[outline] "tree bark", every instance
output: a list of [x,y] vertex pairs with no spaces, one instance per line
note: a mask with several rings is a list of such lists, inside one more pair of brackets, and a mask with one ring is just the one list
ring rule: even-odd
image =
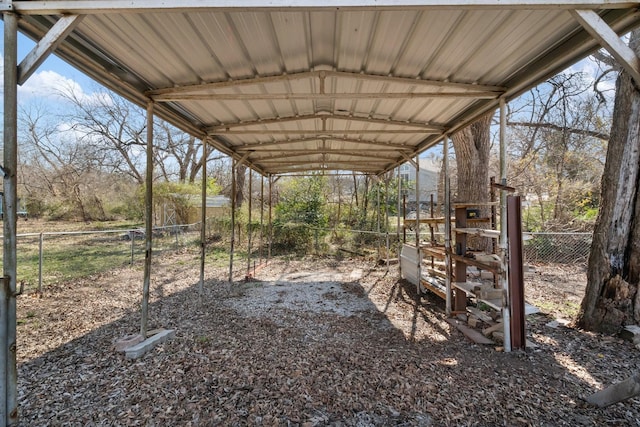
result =
[[[578,317],[578,325],[584,329],[614,334],[624,325],[640,322],[640,294],[638,290],[640,271],[640,201],[639,193],[640,143],[640,92],[628,74],[622,70],[616,85],[616,96],[611,133],[601,187],[601,202],[589,258],[586,290]],[[640,52],[640,32],[636,30],[631,34],[630,45],[637,56]]]
[[490,125],[494,113],[490,113],[452,136],[452,141],[455,153],[458,177],[457,202],[488,202],[490,197],[489,188],[489,172],[490,138]]
[[[490,126],[493,116],[493,112],[487,114],[472,124],[452,136],[452,141],[455,153],[458,180],[456,201],[466,203],[485,203],[490,201],[489,178],[490,136]],[[485,251],[491,251],[492,243],[490,238],[468,238],[467,244]],[[482,217],[488,217],[491,209],[487,206],[483,206],[480,210]]]

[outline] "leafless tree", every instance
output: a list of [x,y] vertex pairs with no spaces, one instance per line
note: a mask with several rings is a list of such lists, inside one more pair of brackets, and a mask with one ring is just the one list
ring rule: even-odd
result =
[[[602,181],[602,199],[595,227],[588,268],[588,279],[585,296],[582,302],[578,318],[578,325],[586,329],[612,333],[616,332],[625,324],[637,324],[640,320],[640,224],[640,113],[640,93],[638,86],[626,72],[622,71],[617,81],[613,120]],[[629,43],[636,55],[640,55],[640,31],[636,30],[631,35]]]

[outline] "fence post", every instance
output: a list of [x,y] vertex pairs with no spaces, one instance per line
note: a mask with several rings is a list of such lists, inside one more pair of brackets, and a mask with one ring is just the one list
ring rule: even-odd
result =
[[39,255],[38,276],[38,291],[41,295],[42,293],[42,281],[43,259],[43,233],[41,232],[39,236]]
[[135,233],[132,229],[129,233],[130,233],[131,239],[131,260],[130,265],[133,266],[134,260],[134,251],[135,237]]

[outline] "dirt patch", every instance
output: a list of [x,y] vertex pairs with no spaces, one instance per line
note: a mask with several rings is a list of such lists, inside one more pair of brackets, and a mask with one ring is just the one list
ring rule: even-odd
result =
[[443,301],[431,295],[417,299],[414,287],[398,280],[398,271],[355,260],[311,259],[294,260],[278,259],[258,273],[256,282],[230,284],[214,279],[226,277],[227,270],[209,267],[203,293],[199,295],[197,261],[192,254],[157,257],[152,282],[150,328],[176,328],[177,336],[134,362],[111,349],[118,338],[138,331],[141,268],[125,269],[48,289],[42,297],[20,296],[18,303],[19,404],[22,426],[68,425],[154,425],[158,426],[261,425],[273,426],[500,425],[640,425],[640,402],[636,399],[601,410],[585,406],[581,397],[638,372],[638,350],[621,340],[564,327],[545,326],[559,314],[568,317],[561,309],[577,285],[567,283],[578,274],[552,275],[546,270],[528,279],[528,300],[553,307],[553,313],[529,316],[528,337],[539,346],[535,351],[505,354],[489,346],[476,346],[445,322]]

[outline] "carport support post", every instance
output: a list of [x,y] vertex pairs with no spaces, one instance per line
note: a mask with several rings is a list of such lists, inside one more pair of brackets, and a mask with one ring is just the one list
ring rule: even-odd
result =
[[228,281],[231,283],[233,280],[233,265],[234,257],[235,235],[235,226],[236,204],[236,160],[232,158],[231,169],[232,178],[231,195],[231,232],[230,251],[229,272],[229,276]]
[[443,156],[444,190],[444,207],[443,211],[445,236],[444,238],[445,244],[445,264],[446,276],[445,280],[446,294],[446,304],[445,308],[447,317],[451,316],[452,295],[451,282],[452,277],[451,254],[451,227],[450,214],[451,210],[450,203],[450,191],[449,168],[449,140],[448,135],[445,135],[443,141]]
[[376,186],[376,190],[377,218],[376,216],[377,222],[377,256],[379,262],[381,253],[381,239],[380,241],[381,225],[380,192],[380,180],[378,176],[377,179]]
[[204,137],[203,142],[202,164],[201,168],[202,172],[201,197],[201,231],[200,235],[201,245],[200,273],[199,288],[199,295],[202,296],[204,283],[205,260],[206,254],[206,226],[207,214],[206,210],[207,206],[207,171],[208,143],[208,139]]
[[252,238],[252,174],[253,171],[250,167],[249,172],[249,176],[248,195],[249,193],[248,202],[248,225],[247,232],[248,238],[247,261],[247,272],[246,274],[247,278],[250,274],[251,268],[251,260]]
[[420,179],[419,175],[420,173],[419,156],[416,156],[415,162],[416,180],[415,189],[416,199],[416,224],[415,228],[416,240],[416,248],[418,255],[417,275],[418,279],[417,282],[417,293],[419,297],[421,293],[421,265],[420,258],[421,260],[420,249],[420,183]]
[[153,199],[152,192],[153,170],[153,139],[154,135],[153,122],[153,116],[154,104],[150,101],[147,105],[147,135],[146,162],[145,215],[145,259],[143,285],[143,293],[141,313],[141,322],[140,335],[144,338],[146,338],[148,322],[148,309],[152,255],[152,241]]
[[391,176],[387,175],[385,181],[384,203],[385,211],[385,226],[386,248],[386,270],[388,273],[389,269],[390,247],[389,224],[388,196],[389,185],[389,181],[392,177],[392,173]]
[[268,219],[268,245],[267,262],[269,262],[271,258],[272,246],[273,235],[272,218],[272,211],[273,195],[272,191],[273,183],[273,176],[269,174],[268,180],[269,178],[269,196]]
[[400,172],[400,166],[397,169],[397,229],[396,231],[398,243],[398,262],[400,275],[402,270],[400,259],[402,248],[403,242],[400,237],[400,219],[402,204],[401,198],[402,196],[402,182]]
[[[500,195],[500,236],[499,243],[501,263],[502,265],[500,279],[501,286],[504,291],[505,295],[502,312],[504,333],[504,349],[506,353],[511,351],[510,303],[508,273],[508,265],[507,258],[508,254],[507,235],[507,202],[506,198],[507,194],[505,190],[501,188]],[[507,161],[506,138],[506,104],[504,98],[500,98],[500,170],[501,184],[506,187],[507,181]]]
[[3,136],[4,140],[3,169],[4,178],[3,185],[4,189],[3,252],[3,283],[0,287],[0,352],[0,394],[3,401],[0,405],[1,418],[0,422],[7,426],[16,425],[18,421],[17,402],[16,330],[16,294],[17,256],[16,240],[17,220],[17,73],[17,15],[10,13],[4,13],[4,121]]
[[264,231],[263,233],[264,211],[264,175],[260,174],[261,179],[260,202],[260,226],[259,249],[259,263],[262,264],[263,260],[263,237]]

